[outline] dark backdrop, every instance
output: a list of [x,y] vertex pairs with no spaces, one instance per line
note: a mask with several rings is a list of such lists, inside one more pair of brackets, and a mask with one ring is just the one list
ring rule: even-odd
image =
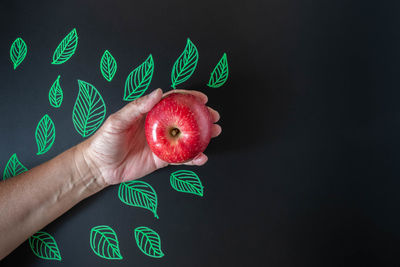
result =
[[[83,140],[73,128],[71,117],[73,105],[78,92],[77,78],[94,84],[104,97],[108,115],[122,107],[124,81],[130,71],[152,53],[155,61],[155,72],[149,91],[159,87],[169,90],[171,66],[183,49],[188,36],[196,45],[200,54],[198,66],[194,74],[182,87],[204,91],[209,97],[209,104],[221,113],[222,135],[211,143],[207,151],[210,160],[205,166],[188,168],[198,173],[205,187],[204,198],[173,191],[169,183],[169,174],[181,167],[168,167],[143,178],[156,189],[159,199],[159,221],[148,211],[123,205],[117,197],[118,186],[111,187],[84,201],[45,228],[57,240],[63,258],[62,262],[46,261],[35,257],[26,242],[1,262],[2,266],[47,266],[51,264],[69,266],[307,266],[398,266],[400,262],[400,193],[400,141],[400,80],[400,7],[388,1],[313,1],[309,0],[193,1],[72,1],[1,1],[0,6],[0,115],[0,163],[2,169],[13,152],[30,169]],[[123,261],[108,261],[97,257],[89,248],[89,234],[91,227],[102,224],[111,225],[118,235]],[[143,225],[148,226],[160,234],[165,257],[160,259],[149,258],[140,252],[134,241],[133,228]],[[46,112],[55,122],[57,134],[53,148],[45,155],[37,156],[34,135],[36,124]],[[78,32],[79,42],[75,55],[64,64],[56,66],[50,64],[53,51],[64,36],[75,26]],[[205,86],[211,71],[223,53],[227,52],[230,69],[229,81],[222,88],[212,89]],[[109,49],[118,62],[118,71],[111,84],[102,79],[98,65],[104,49]],[[28,44],[28,56],[14,72],[9,57],[9,49],[14,39],[20,35]],[[61,110],[50,108],[47,98],[49,88],[59,73],[65,95]]]

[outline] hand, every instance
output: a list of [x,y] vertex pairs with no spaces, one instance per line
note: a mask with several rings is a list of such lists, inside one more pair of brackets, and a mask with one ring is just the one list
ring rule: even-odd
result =
[[[109,116],[102,127],[91,137],[81,144],[82,152],[86,162],[92,173],[99,177],[105,186],[135,179],[142,177],[160,168],[167,166],[168,163],[160,159],[152,152],[147,143],[144,131],[145,119],[147,113],[163,98],[162,89],[157,89],[150,94],[140,98],[128,104],[117,112]],[[190,93],[196,96],[205,104],[208,100],[207,96],[198,91],[174,90],[163,95],[165,96],[172,92]],[[201,153],[190,162],[184,163],[187,165],[201,165],[205,164],[208,158],[205,154]],[[221,132],[221,127],[215,123],[212,128],[212,137],[218,136]],[[209,108],[214,123],[219,120],[219,115],[217,111]]]

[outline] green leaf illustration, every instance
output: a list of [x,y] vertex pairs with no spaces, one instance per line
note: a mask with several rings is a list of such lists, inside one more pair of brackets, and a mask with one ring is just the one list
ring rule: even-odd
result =
[[183,52],[178,58],[174,64],[171,75],[172,88],[176,89],[176,86],[188,80],[193,73],[197,65],[199,55],[196,47],[188,37],[186,46]]
[[180,171],[173,172],[170,176],[170,183],[173,188],[177,191],[181,192],[194,194],[196,195],[203,196],[203,187],[201,182],[198,176],[194,172],[187,170],[178,170]]
[[35,135],[35,137],[38,149],[37,155],[40,155],[46,153],[52,146],[54,142],[55,138],[55,127],[53,122],[50,117],[46,114],[45,114],[39,122],[36,128]]
[[108,82],[111,82],[117,70],[117,64],[115,59],[108,50],[106,50],[103,55],[101,59],[100,65],[100,69],[103,76]]
[[79,93],[73,108],[73,123],[76,130],[82,137],[86,137],[94,133],[104,120],[106,112],[106,107],[103,98],[94,86],[84,81],[78,80],[79,88]]
[[154,67],[153,56],[150,54],[148,58],[140,65],[131,72],[128,76],[125,83],[125,87],[124,96],[123,100],[128,101],[132,101],[142,96],[147,89],[152,79]]
[[118,194],[120,200],[124,203],[131,206],[141,207],[149,210],[153,213],[156,218],[158,218],[157,211],[157,196],[155,191],[152,186],[145,182],[141,181],[131,181],[125,182],[120,184]]
[[60,43],[57,47],[53,55],[52,62],[51,64],[61,64],[65,62],[74,54],[77,47],[78,42],[78,38],[77,33],[75,27]]
[[14,70],[18,67],[25,58],[27,53],[27,48],[26,44],[23,39],[22,39],[18,37],[12,44],[11,48],[10,49],[10,58],[13,64]]
[[29,243],[32,250],[35,255],[40,258],[48,260],[56,260],[61,261],[61,257],[59,249],[55,240],[51,235],[46,232],[40,231],[32,235],[29,239]]
[[99,225],[91,229],[90,236],[90,245],[95,254],[98,256],[106,259],[119,260],[123,258],[120,252],[118,239],[116,234],[114,230],[110,227],[106,225]]
[[14,153],[10,158],[7,163],[5,169],[3,173],[3,180],[16,176],[28,170],[19,160],[16,154]]
[[137,245],[142,252],[147,255],[151,257],[158,258],[160,258],[164,256],[164,254],[161,250],[161,241],[159,235],[153,230],[147,227],[141,226],[142,227],[137,227],[134,231],[135,238]]
[[222,57],[214,69],[211,74],[210,79],[207,85],[210,87],[215,88],[221,87],[227,80],[228,78],[229,71],[228,67],[228,63],[226,53],[224,53]]
[[50,105],[55,108],[59,108],[61,106],[63,99],[63,92],[59,82],[60,76],[59,74],[56,80],[55,80],[50,89],[49,92],[48,98],[49,98]]

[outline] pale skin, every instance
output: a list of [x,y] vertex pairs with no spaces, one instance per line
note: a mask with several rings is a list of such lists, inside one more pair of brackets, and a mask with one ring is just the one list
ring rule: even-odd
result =
[[[94,135],[81,143],[69,149],[51,160],[17,176],[0,183],[0,261],[33,234],[47,225],[82,200],[111,185],[140,178],[168,165],[168,163],[161,160],[154,155],[147,144],[144,132],[144,123],[147,112],[163,98],[162,89],[157,89],[150,94],[128,104],[120,110],[110,116]],[[221,127],[216,123],[219,119],[219,113],[209,107],[214,123],[212,127],[212,137],[218,136],[221,132]],[[202,165],[206,163],[208,157],[202,153],[185,165]],[[207,103],[207,96],[197,91],[175,90],[173,92],[189,93],[198,97],[203,103]]]

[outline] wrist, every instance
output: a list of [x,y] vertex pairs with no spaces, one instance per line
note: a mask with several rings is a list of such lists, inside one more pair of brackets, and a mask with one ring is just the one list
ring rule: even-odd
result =
[[74,167],[74,171],[80,180],[84,183],[87,190],[90,195],[95,193],[107,187],[107,184],[104,179],[99,169],[94,162],[88,155],[88,139],[72,148],[73,154]]

